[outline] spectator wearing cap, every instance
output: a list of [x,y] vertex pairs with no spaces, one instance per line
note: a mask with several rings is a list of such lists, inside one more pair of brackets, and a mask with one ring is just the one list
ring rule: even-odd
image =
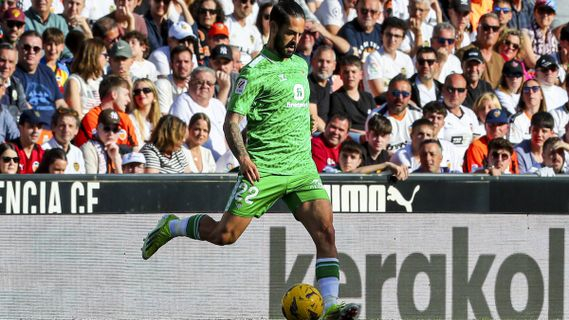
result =
[[81,146],[90,139],[97,133],[97,128],[99,116],[103,110],[111,109],[116,111],[120,119],[119,129],[116,142],[125,149],[135,149],[139,148],[134,126],[126,113],[126,109],[131,100],[130,91],[130,84],[122,78],[115,75],[110,75],[103,79],[99,88],[99,94],[101,98],[101,104],[91,109],[84,117],[81,122],[80,130],[75,140],[76,146]]
[[[484,161],[488,155],[488,143],[495,138],[506,138],[509,130],[509,121],[507,113],[502,109],[492,109],[487,113],[484,126],[485,128],[486,134],[479,139],[475,140],[471,143],[466,151],[464,158],[463,169],[464,173],[472,173],[484,168]],[[512,167],[515,174],[517,172],[517,165]],[[513,162],[517,164],[517,159]]]
[[144,169],[145,167],[146,161],[142,153],[134,152],[125,154],[122,158],[122,168],[123,174],[140,174],[144,173]]
[[[559,137],[563,137],[566,133],[566,126],[569,122],[569,101],[563,105],[554,109],[554,110],[549,111],[552,115],[554,119],[555,124],[554,131]],[[569,92],[569,81],[566,80],[564,84],[566,92]]]
[[66,155],[67,165],[64,173],[69,174],[82,174],[86,173],[85,168],[85,163],[82,151],[77,147],[71,143],[77,134],[80,126],[80,120],[76,111],[68,108],[60,108],[53,114],[51,126],[53,133],[53,137],[42,145],[42,149],[47,150],[57,148],[62,149]]
[[547,54],[557,56],[558,50],[558,41],[553,32],[552,25],[556,15],[557,5],[556,0],[536,0],[533,12],[534,19],[529,27],[522,30],[529,38],[533,51],[538,57]]
[[126,80],[131,84],[134,80],[130,70],[133,62],[132,55],[132,51],[130,45],[125,41],[121,39],[112,46],[109,52],[109,67],[108,74],[116,75]]
[[508,27],[511,28],[520,30],[530,28],[533,18],[534,1],[530,0],[511,0],[512,8],[512,18],[508,24]]
[[194,65],[192,61],[193,53],[188,47],[181,45],[174,48],[171,52],[171,60],[172,74],[167,76],[166,78],[161,77],[156,81],[156,85],[161,112],[163,114],[167,114],[176,98],[188,90],[188,84]]
[[19,39],[25,30],[25,17],[24,13],[21,9],[17,7],[13,7],[4,12],[3,17],[1,24],[3,36],[2,37],[2,41],[8,43],[15,46]]
[[26,96],[29,103],[33,109],[39,112],[44,123],[49,123],[56,108],[67,106],[60,91],[53,71],[48,67],[40,63],[42,55],[42,38],[35,30],[25,31],[18,44],[19,56],[19,61],[14,76],[19,79],[25,90]]
[[499,101],[503,108],[507,110],[510,114],[514,114],[517,112],[516,108],[519,102],[522,82],[524,78],[524,71],[521,62],[513,59],[504,64],[499,85],[494,91],[499,100]]
[[86,173],[91,174],[104,174],[113,173],[118,174],[122,173],[122,159],[119,150],[118,140],[121,129],[120,128],[121,119],[116,111],[112,109],[105,109],[98,115],[97,120],[96,133],[85,143],[80,147],[85,161]]
[[417,71],[409,80],[411,84],[411,93],[412,91],[411,99],[417,106],[421,108],[429,102],[437,100],[440,96],[442,88],[442,83],[441,83],[435,79],[435,71],[439,68],[436,51],[431,47],[420,47],[417,52],[416,57],[415,64]]
[[530,139],[530,129],[532,117],[537,113],[547,111],[546,100],[545,100],[543,91],[539,83],[534,79],[525,81],[522,85],[522,94],[517,107],[518,112],[510,117],[510,131],[507,139],[512,143],[517,144],[524,140]]
[[446,79],[442,89],[443,103],[447,110],[444,127],[437,136],[454,144],[462,158],[466,150],[474,138],[474,129],[478,124],[478,119],[476,115],[471,109],[464,106],[463,104],[467,94],[467,82],[463,75],[459,74],[450,74]]
[[42,129],[46,123],[42,120],[41,115],[38,111],[30,110],[25,110],[20,116],[18,125],[19,133],[19,138],[10,141],[17,153],[20,160],[19,163],[19,173],[26,173],[24,174],[34,173],[38,167],[44,155],[44,151],[38,143]]
[[472,32],[477,29],[472,29],[470,21],[471,9],[471,0],[449,0],[447,13],[449,18],[449,22],[452,24],[455,29],[456,35],[456,46],[455,44],[457,50],[464,47],[468,46],[472,41],[473,36]]
[[130,0],[114,0],[114,4],[116,9],[105,16],[114,20],[119,28],[120,34],[124,34],[130,31],[138,31],[146,37],[148,36],[148,32],[144,17],[134,12],[135,9],[139,3],[139,1]]
[[[11,114],[8,106],[0,103],[0,144],[8,140],[13,140],[19,138],[19,131],[13,116]],[[4,96],[6,92],[6,87],[7,79],[0,77],[0,97]]]
[[506,174],[518,174],[514,170],[512,162],[512,158],[515,153],[512,144],[507,140],[503,138],[497,138],[490,141],[488,145],[488,155],[485,160],[486,166],[475,173],[488,174],[492,176],[500,176]]
[[537,62],[536,67],[536,79],[539,83],[542,89],[548,110],[549,111],[564,105],[568,100],[568,96],[567,91],[562,89],[561,87],[557,85],[560,81],[560,70],[563,74],[562,77],[565,78],[564,70],[560,69],[555,59],[550,55],[546,54],[541,56]]
[[190,79],[188,91],[177,98],[171,108],[169,113],[181,119],[187,125],[194,114],[199,113],[203,113],[207,115],[211,122],[211,129],[208,141],[203,146],[212,150],[213,155],[216,160],[228,150],[223,129],[223,124],[225,119],[226,111],[225,105],[219,100],[213,97],[214,93],[214,87],[216,82],[215,71],[208,67],[201,66],[193,70]]
[[7,108],[16,122],[21,112],[27,109],[31,109],[31,107],[28,103],[26,97],[25,90],[20,80],[14,76],[14,74],[18,60],[18,53],[16,48],[9,44],[1,44],[0,45],[0,77],[3,81],[6,88],[4,94],[0,96],[0,104],[5,108]]
[[241,54],[241,61],[244,65],[250,62],[261,50],[263,45],[262,41],[262,37],[259,31],[253,23],[249,22],[255,0],[233,0],[234,9],[233,13],[227,16],[226,22],[230,35],[230,44],[239,47]]
[[464,54],[472,48],[478,48],[483,58],[484,70],[481,79],[486,81],[491,84],[492,88],[496,87],[498,85],[504,63],[504,59],[496,52],[494,51],[494,47],[498,41],[500,27],[498,17],[495,13],[488,13],[481,16],[477,31],[476,40],[471,44],[461,49],[457,52],[457,56],[464,61]]
[[554,120],[550,113],[546,112],[538,112],[531,118],[530,135],[530,139],[523,140],[522,142],[515,146],[515,151],[519,160],[520,170],[520,174],[531,173],[535,173],[543,164],[543,145],[546,140],[554,135]]
[[479,49],[475,47],[472,47],[465,51],[462,58],[463,62],[462,64],[463,74],[467,82],[467,95],[463,105],[472,109],[476,99],[485,93],[493,92],[493,88],[491,84],[486,81],[481,79],[485,71],[486,64],[484,63],[484,59]]
[[147,38],[144,35],[137,31],[128,32],[123,38],[127,41],[131,48],[132,52],[132,56],[133,62],[131,66],[131,73],[134,79],[139,79],[146,78],[151,80],[156,81],[158,77],[158,73],[156,68],[154,64],[146,59],[149,50]]
[[448,22],[443,22],[438,24],[434,27],[432,37],[430,41],[432,48],[436,51],[437,57],[438,68],[435,69],[435,77],[439,82],[443,83],[448,75],[454,73],[462,73],[462,68],[461,63],[454,53],[456,41],[455,36],[455,27]]
[[167,45],[167,41],[169,30],[173,23],[173,22],[168,19],[168,9],[170,4],[170,0],[149,0],[149,8],[144,17],[148,33],[148,39],[151,52],[163,46]]
[[[206,40],[206,44],[207,50],[211,51],[212,49],[221,44],[229,45],[229,31],[226,25],[221,22],[215,22],[210,28],[207,34]],[[205,58],[207,64],[207,58],[209,58],[210,52]]]
[[51,8],[53,0],[31,0],[31,7],[25,12],[26,20],[25,18],[26,30],[33,30],[41,35],[48,28],[52,27],[60,29],[63,33],[66,36],[69,31],[67,23],[63,17],[51,12]]
[[230,46],[221,44],[215,47],[212,51],[210,59],[210,67],[215,71],[217,84],[215,89],[216,92],[215,97],[221,101],[226,106],[229,99],[229,94],[231,93],[239,74],[233,71],[234,67],[232,50]]
[[183,45],[190,49],[192,53],[192,59],[193,65],[197,66],[197,61],[195,55],[194,45],[197,41],[191,26],[187,23],[183,21],[179,21],[171,26],[168,33],[167,45],[160,47],[152,52],[149,57],[148,60],[154,64],[157,70],[159,76],[167,76],[171,74],[170,62],[171,60],[171,52],[176,46]]
[[382,25],[382,41],[383,45],[380,49],[369,54],[365,61],[364,70],[364,85],[365,91],[369,92],[375,97],[382,95],[386,90],[389,82],[395,77],[400,74],[408,78],[415,73],[415,68],[412,59],[406,54],[399,50],[403,39],[408,28],[407,23],[399,18],[390,17],[385,19]]

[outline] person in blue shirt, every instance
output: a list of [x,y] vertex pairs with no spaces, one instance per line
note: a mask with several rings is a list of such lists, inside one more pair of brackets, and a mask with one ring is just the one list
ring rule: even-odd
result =
[[515,152],[517,153],[519,164],[519,169],[521,174],[530,173],[534,173],[543,166],[543,146],[545,141],[554,135],[554,120],[551,114],[547,112],[538,112],[532,116],[530,129],[531,139],[524,140],[515,147]]

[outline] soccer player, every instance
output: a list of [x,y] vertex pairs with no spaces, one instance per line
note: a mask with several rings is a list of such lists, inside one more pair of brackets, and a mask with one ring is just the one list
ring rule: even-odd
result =
[[[148,259],[162,246],[176,236],[185,236],[219,245],[233,244],[243,233],[254,217],[259,218],[281,197],[297,219],[304,225],[314,241],[317,253],[316,268],[316,278],[325,303],[325,319],[355,319],[361,308],[356,304],[343,304],[337,302],[339,290],[339,270],[331,205],[311,156],[311,127],[309,104],[308,66],[303,59],[293,54],[304,30],[305,18],[302,8],[294,1],[280,1],[273,8],[270,15],[270,35],[268,43],[261,53],[242,69],[228,107],[224,128],[228,143],[240,166],[240,174],[221,220],[217,221],[206,215],[198,214],[182,219],[170,214],[163,217],[145,239],[142,251],[143,258]],[[243,141],[239,124],[247,116],[247,146]]]

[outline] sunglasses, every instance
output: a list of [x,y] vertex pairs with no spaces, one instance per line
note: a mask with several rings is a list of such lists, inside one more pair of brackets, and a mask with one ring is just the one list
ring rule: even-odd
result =
[[142,93],[147,94],[151,93],[152,92],[151,88],[145,87],[146,88],[141,88],[135,89],[133,90],[133,94],[134,96],[138,96],[142,94]]
[[411,93],[407,91],[393,90],[390,93],[391,95],[395,97],[399,97],[408,98],[411,94]]
[[200,14],[204,14],[209,13],[210,15],[214,15],[218,12],[216,11],[218,10],[214,9],[200,8],[198,12]]
[[540,71],[544,73],[551,72],[555,72],[559,69],[555,66],[551,66],[553,67],[545,68],[538,68],[538,71]]
[[512,73],[508,74],[504,74],[505,77],[512,78],[519,78],[523,76],[523,74],[521,73]]
[[533,93],[537,93],[539,91],[540,87],[538,86],[527,86],[523,88],[523,93],[528,93],[532,92]]
[[9,163],[7,162],[13,161],[15,163],[19,163],[20,159],[20,158],[16,156],[16,157],[3,156],[2,158],[3,162]]
[[255,0],[240,0],[241,4],[247,4],[249,2],[252,6],[255,2]]
[[504,40],[503,44],[506,46],[512,47],[515,50],[519,50],[520,46],[521,45],[512,42],[508,40]]
[[115,134],[119,132],[120,130],[121,129],[117,126],[105,126],[104,125],[103,130],[108,133],[109,132],[115,133]]
[[431,66],[437,61],[433,59],[418,59],[417,62],[419,66],[420,64],[420,66],[425,64],[426,63],[430,66]]
[[453,94],[454,94],[455,92],[462,93],[466,92],[466,88],[459,88],[451,87],[447,87],[446,89],[448,93]]
[[25,23],[14,21],[7,21],[6,23],[8,28],[11,29],[15,27],[19,28],[18,29],[24,26],[25,24]]
[[192,82],[198,86],[200,86],[207,85],[209,87],[213,87],[215,84],[215,82],[213,82],[202,80],[197,80]]
[[439,44],[443,45],[448,44],[446,45],[451,45],[455,43],[455,39],[449,38],[439,37],[437,40]]
[[39,53],[42,49],[41,47],[37,46],[32,46],[28,44],[24,44],[22,47],[24,51],[29,52],[33,52],[35,54]]
[[507,14],[511,12],[512,10],[511,8],[503,7],[494,7],[493,12],[494,10],[494,13],[498,14],[502,13]]
[[497,151],[493,151],[492,154],[493,158],[503,160],[501,161],[505,161],[507,160],[511,157],[510,154]]
[[501,26],[493,26],[486,24],[482,24],[481,26],[483,31],[486,32],[490,32],[490,31],[494,32],[494,33],[499,31],[500,27]]
[[378,10],[372,10],[364,8],[361,8],[360,10],[361,14],[365,16],[366,15],[369,13],[373,16],[377,15],[380,11]]

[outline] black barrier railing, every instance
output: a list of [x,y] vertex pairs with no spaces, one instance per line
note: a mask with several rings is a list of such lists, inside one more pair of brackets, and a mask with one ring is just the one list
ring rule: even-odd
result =
[[[514,176],[492,177],[484,175],[415,175],[403,182],[395,182],[385,175],[339,175],[322,175],[323,184],[330,195],[334,212],[339,213],[378,212],[501,213],[543,213],[564,214],[569,212],[569,177],[562,176],[545,178],[533,176]],[[222,212],[234,186],[237,175],[225,174],[194,175],[4,175],[0,177],[0,214],[80,214],[186,212]],[[270,211],[275,212],[288,212],[287,207],[279,201]]]

